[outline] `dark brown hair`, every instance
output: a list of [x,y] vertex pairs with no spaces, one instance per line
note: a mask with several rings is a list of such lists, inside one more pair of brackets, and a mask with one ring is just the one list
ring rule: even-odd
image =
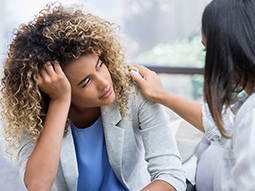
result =
[[240,85],[245,88],[248,78],[255,79],[255,10],[255,0],[214,0],[205,8],[202,19],[202,29],[207,40],[206,49],[206,56],[204,78],[204,92],[205,100],[208,104],[211,114],[219,130],[224,137],[230,137],[224,126],[222,119],[222,115],[224,108],[227,109],[232,104],[235,99],[234,95],[240,91],[237,87]]

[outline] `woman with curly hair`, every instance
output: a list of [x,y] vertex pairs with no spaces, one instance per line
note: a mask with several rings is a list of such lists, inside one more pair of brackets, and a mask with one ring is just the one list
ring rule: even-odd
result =
[[8,56],[5,62],[2,83],[2,114],[4,125],[4,134],[7,144],[6,151],[14,160],[16,152],[21,176],[28,190],[112,190],[185,190],[185,175],[174,137],[169,126],[169,119],[162,106],[143,97],[127,75],[129,67],[126,61],[124,47],[120,42],[120,36],[115,25],[105,20],[91,14],[85,14],[76,7],[64,7],[60,5],[48,4],[29,24],[22,24],[16,31],[8,50]]

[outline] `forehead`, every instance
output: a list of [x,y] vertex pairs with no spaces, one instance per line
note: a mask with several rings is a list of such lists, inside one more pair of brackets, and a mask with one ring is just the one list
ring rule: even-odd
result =
[[83,75],[85,77],[84,75],[89,75],[92,70],[94,70],[98,60],[98,56],[95,54],[85,54],[87,55],[83,55],[77,59],[76,59],[72,61],[66,66],[63,69],[64,72],[69,80],[72,79],[76,79],[79,75]]
[[201,27],[201,40],[204,45],[206,45],[206,38],[204,33]]
[[91,64],[92,61],[93,63],[93,61],[98,59],[98,56],[95,54],[86,54],[79,57],[80,58],[71,61],[69,65],[68,63],[68,67],[70,65],[80,64],[78,63],[82,64],[81,63],[87,64]]
[[68,64],[67,63],[67,67],[66,65],[63,70],[65,71],[63,72],[67,72],[69,71],[77,68],[78,67],[90,67],[92,65],[96,66],[94,65],[97,63],[98,57],[97,55],[93,54],[86,54],[81,56],[77,59],[73,60]]

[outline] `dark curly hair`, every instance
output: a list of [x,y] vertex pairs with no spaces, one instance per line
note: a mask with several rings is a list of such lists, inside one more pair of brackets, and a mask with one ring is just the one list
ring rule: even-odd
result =
[[[25,129],[30,136],[33,142],[36,143],[40,134],[43,130],[43,126],[49,102],[49,96],[41,91],[38,86],[37,76],[40,70],[47,61],[58,61],[62,67],[66,66],[71,60],[79,58],[81,55],[93,53],[97,55],[106,65],[111,75],[117,103],[123,116],[128,116],[128,108],[126,107],[127,99],[131,93],[130,89],[131,85],[129,76],[127,78],[126,71],[130,69],[127,63],[125,54],[126,50],[121,42],[121,38],[118,25],[109,22],[91,14],[85,14],[77,6],[63,7],[60,3],[46,4],[46,6],[33,20],[27,24],[21,24],[18,29],[14,32],[12,40],[8,48],[8,56],[5,62],[3,76],[1,80],[2,84],[1,90],[2,94],[1,102],[2,108],[2,118],[4,125],[4,135],[7,143],[6,148],[6,152],[13,158],[18,147],[21,135]],[[65,134],[67,133],[68,121],[67,119]]]

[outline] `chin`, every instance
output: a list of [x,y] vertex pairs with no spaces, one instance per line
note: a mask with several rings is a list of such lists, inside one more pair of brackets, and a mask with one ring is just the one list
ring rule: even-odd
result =
[[113,103],[115,99],[115,95],[116,94],[112,95],[107,99],[107,103],[104,105],[109,105]]
[[109,102],[111,102],[108,104],[112,104],[114,102],[115,98],[115,94],[113,95],[109,98]]

